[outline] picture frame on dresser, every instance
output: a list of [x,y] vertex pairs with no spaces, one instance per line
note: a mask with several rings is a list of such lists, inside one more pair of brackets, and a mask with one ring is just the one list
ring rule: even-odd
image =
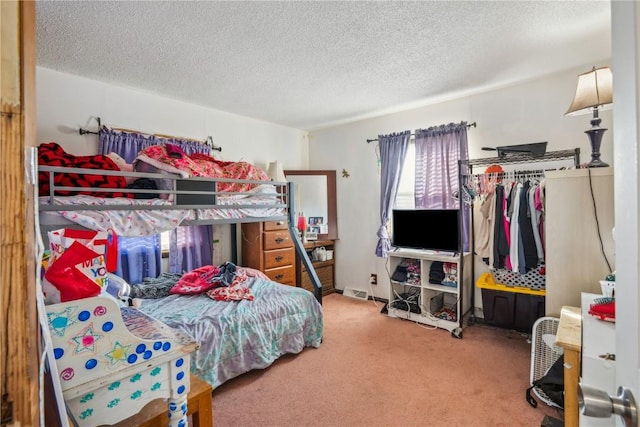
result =
[[324,223],[324,218],[322,217],[317,217],[313,216],[315,217],[310,217],[308,218],[308,222],[309,226],[319,226]]

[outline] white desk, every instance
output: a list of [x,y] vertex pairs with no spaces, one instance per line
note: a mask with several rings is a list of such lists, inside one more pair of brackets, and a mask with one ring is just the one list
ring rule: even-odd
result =
[[[589,309],[595,298],[602,298],[600,294],[581,293],[582,313],[582,370],[581,383],[601,389],[614,396],[618,394],[615,382],[615,368],[616,364],[615,360],[609,360],[604,356],[608,354],[614,355],[616,350],[615,341],[615,323],[600,320],[588,314]],[[617,417],[601,418],[586,417],[580,414],[580,426],[615,426]]]
[[171,328],[133,308],[121,308],[110,298],[97,297],[46,306],[47,319],[52,339],[57,368],[65,402],[79,426],[91,426],[116,423],[136,413],[146,404],[158,398],[168,399],[169,415],[168,423],[172,427],[181,427],[187,424],[187,397],[190,387],[190,354],[198,345],[188,336]]

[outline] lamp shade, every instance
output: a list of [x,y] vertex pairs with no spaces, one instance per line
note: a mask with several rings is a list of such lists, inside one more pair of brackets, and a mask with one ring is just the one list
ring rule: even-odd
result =
[[588,113],[594,108],[604,106],[612,103],[612,75],[611,71],[608,67],[594,68],[590,71],[579,75],[575,96],[565,115],[576,115]]
[[269,163],[268,167],[267,174],[272,181],[281,182],[286,182],[286,178],[284,173],[282,164],[278,161],[274,161]]

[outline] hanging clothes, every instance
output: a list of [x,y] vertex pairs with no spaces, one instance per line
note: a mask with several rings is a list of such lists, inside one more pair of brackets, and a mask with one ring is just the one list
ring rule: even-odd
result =
[[536,248],[536,253],[538,261],[544,261],[544,252],[542,246],[542,240],[540,234],[540,230],[539,226],[541,218],[541,211],[537,209],[535,201],[535,193],[539,190],[539,186],[535,185],[529,192],[529,201],[528,199],[531,224]]
[[535,242],[534,231],[531,218],[532,214],[529,202],[529,193],[531,189],[531,182],[527,180],[523,185],[520,196],[518,221],[520,230],[520,238],[522,243],[524,263],[519,270],[523,275],[528,271],[537,267],[538,261],[537,248]]
[[[509,247],[507,240],[505,229],[501,226],[494,226],[494,245],[493,254],[494,252],[493,267],[496,268],[501,269],[505,267],[505,259],[509,254]],[[496,215],[494,224],[503,224],[504,215],[502,207],[503,203],[502,200],[504,196],[504,187],[500,185],[496,187],[495,209]]]
[[489,254],[492,246],[490,244],[493,239],[490,238],[493,231],[493,225],[495,213],[496,201],[495,190],[488,194],[482,199],[480,207],[480,216],[476,246],[476,250],[479,256],[487,263],[489,259]]
[[473,176],[473,181],[466,181],[465,185],[477,192],[476,203],[480,203],[475,221],[475,239],[474,251],[489,266],[497,282],[513,286],[529,287],[533,289],[544,289],[544,259],[545,255],[544,240],[544,202],[543,179],[539,181],[540,173],[535,171],[507,172],[478,174]]
[[510,220],[510,240],[509,255],[511,259],[512,269],[514,271],[520,271],[519,268],[521,259],[520,236],[519,222],[518,222],[520,206],[519,201],[520,195],[522,188],[522,184],[518,182],[512,190],[511,207],[509,216]]

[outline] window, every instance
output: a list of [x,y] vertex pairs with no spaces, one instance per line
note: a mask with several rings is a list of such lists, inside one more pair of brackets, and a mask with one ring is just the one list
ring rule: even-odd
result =
[[395,208],[400,209],[415,209],[415,203],[415,144],[412,140],[408,147],[402,171],[396,200],[395,204]]
[[161,251],[163,255],[163,257],[166,253],[168,255],[170,248],[170,231],[165,231],[160,234],[161,238]]

